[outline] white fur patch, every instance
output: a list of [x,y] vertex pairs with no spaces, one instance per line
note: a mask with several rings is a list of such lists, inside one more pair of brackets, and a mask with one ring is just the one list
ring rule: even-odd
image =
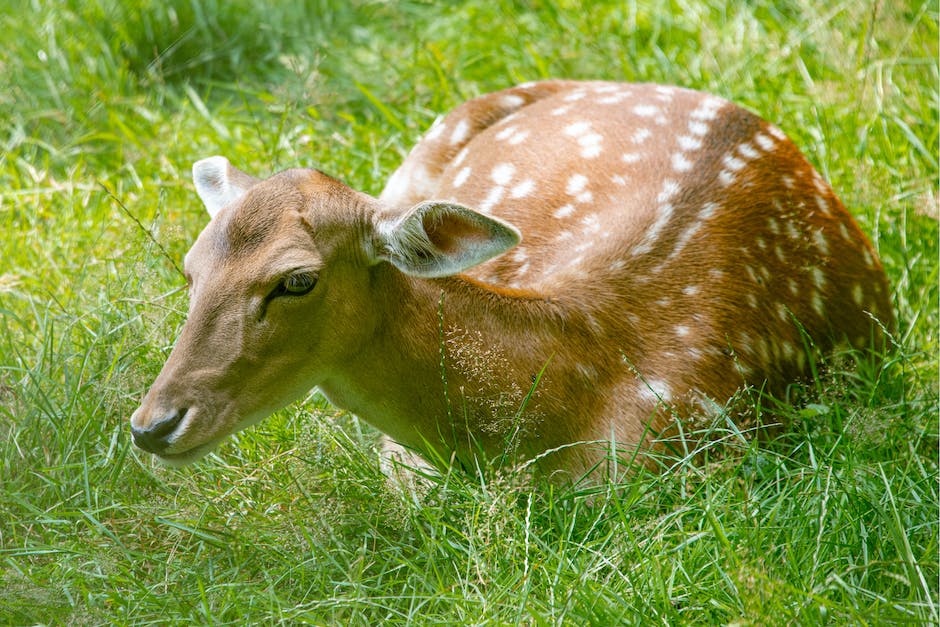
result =
[[231,163],[223,156],[214,156],[196,162],[193,166],[193,176],[198,195],[203,201],[209,214],[212,218],[224,207],[236,201],[247,191],[236,183],[230,173]]

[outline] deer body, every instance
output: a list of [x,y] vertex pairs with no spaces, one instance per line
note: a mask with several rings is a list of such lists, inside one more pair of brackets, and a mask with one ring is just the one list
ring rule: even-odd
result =
[[861,349],[880,337],[874,317],[888,328],[894,323],[886,280],[872,247],[830,188],[778,128],[719,98],[679,88],[597,82],[549,81],[520,86],[466,102],[434,125],[390,179],[378,200],[359,193],[316,171],[289,171],[258,183],[217,157],[194,166],[197,188],[214,216],[186,259],[192,282],[190,318],[164,370],[131,421],[137,443],[170,461],[190,461],[236,430],[318,386],[332,402],[359,415],[409,448],[452,450],[468,464],[479,450],[495,455],[508,447],[522,459],[545,454],[542,465],[576,479],[596,465],[613,439],[622,450],[646,443],[675,419],[701,411],[710,398],[722,405],[746,382],[780,391],[807,371],[807,338],[824,350],[843,338]]

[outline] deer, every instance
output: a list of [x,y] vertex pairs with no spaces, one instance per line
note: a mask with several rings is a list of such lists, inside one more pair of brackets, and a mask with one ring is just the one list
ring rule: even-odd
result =
[[260,181],[217,155],[193,165],[194,185],[211,218],[183,260],[189,296],[188,317],[159,375],[130,419],[134,444],[172,466],[194,462],[236,432],[318,389],[334,406],[358,416],[385,434],[387,445],[472,468],[486,457],[508,456],[565,482],[591,478],[616,453],[652,450],[671,426],[726,403],[747,385],[780,394],[807,375],[815,352],[881,346],[895,324],[886,274],[872,244],[816,169],[779,127],[720,97],[680,87],[600,81],[550,80],[527,83],[471,99],[434,123],[388,180],[378,198],[356,190],[317,169],[288,169]]

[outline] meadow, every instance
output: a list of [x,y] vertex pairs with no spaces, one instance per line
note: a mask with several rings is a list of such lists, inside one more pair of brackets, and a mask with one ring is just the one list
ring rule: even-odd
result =
[[[0,1],[0,625],[493,624],[569,624],[864,625],[940,623],[938,499],[938,261],[938,0],[666,0],[474,0],[463,2],[140,0]],[[468,97],[547,76],[679,83],[736,101],[783,128],[835,189],[877,248],[887,270],[899,322],[893,349],[879,365],[842,354],[823,363],[800,399],[774,410],[788,422],[770,441],[756,441],[727,424],[702,456],[675,459],[664,473],[639,470],[619,484],[565,489],[529,485],[509,471],[441,472],[421,492],[390,489],[379,467],[375,430],[314,395],[229,440],[201,463],[180,469],[162,467],[132,445],[127,420],[165,359],[186,314],[186,294],[178,265],[207,218],[188,174],[193,161],[218,153],[257,176],[294,166],[317,167],[373,195],[433,119]],[[751,391],[755,414],[766,411],[759,391]]]

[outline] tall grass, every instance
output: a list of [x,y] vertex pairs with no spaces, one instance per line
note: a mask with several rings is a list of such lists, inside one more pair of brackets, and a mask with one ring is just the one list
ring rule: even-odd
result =
[[[0,624],[494,623],[555,624],[839,624],[938,623],[938,616],[938,44],[938,2],[706,1],[389,3],[381,2],[37,2],[8,0],[0,17],[0,319]],[[827,177],[877,245],[893,286],[899,324],[896,350],[878,367],[840,355],[827,362],[807,400],[781,408],[789,427],[769,442],[755,443],[724,423],[715,428],[722,441],[695,463],[680,458],[664,473],[639,472],[626,481],[592,490],[535,490],[503,472],[445,473],[417,492],[390,489],[377,464],[374,430],[314,397],[248,430],[196,467],[174,470],[155,465],[131,445],[125,420],[167,355],[186,310],[175,266],[204,222],[187,173],[193,160],[218,152],[260,176],[290,165],[316,165],[373,194],[432,119],[467,97],[549,75],[676,83],[711,91],[740,102],[783,127]]]

